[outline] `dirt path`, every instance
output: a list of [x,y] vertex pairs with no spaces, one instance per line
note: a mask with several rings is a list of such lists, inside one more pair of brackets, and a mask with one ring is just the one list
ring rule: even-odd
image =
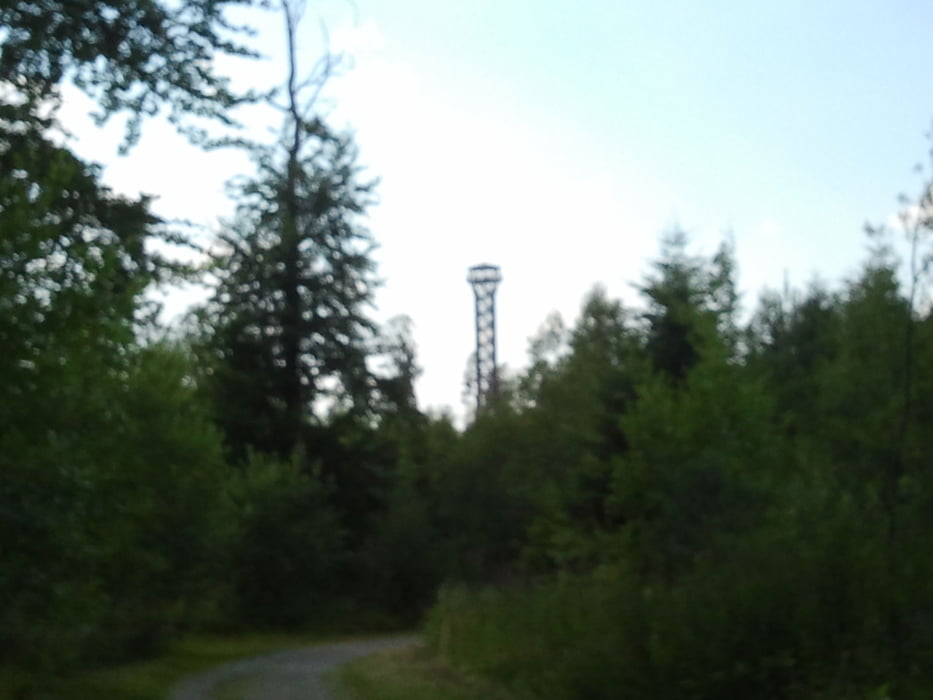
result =
[[339,643],[278,652],[228,663],[194,676],[179,685],[169,696],[168,700],[214,700],[218,691],[228,691],[218,697],[242,700],[336,700],[329,691],[323,676],[324,672],[352,659],[381,650],[417,644],[417,637],[405,636]]

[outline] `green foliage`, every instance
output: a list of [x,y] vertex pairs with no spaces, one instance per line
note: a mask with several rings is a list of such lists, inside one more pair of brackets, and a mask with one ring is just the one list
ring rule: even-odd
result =
[[157,220],[149,213],[146,200],[132,201],[115,196],[99,184],[96,170],[27,125],[0,121],[0,231],[0,320],[0,340],[9,351],[4,355],[4,372],[24,394],[35,365],[62,364],[50,354],[75,350],[110,354],[132,339],[132,326],[140,292],[161,273],[160,261],[144,252],[144,241],[155,234]]
[[396,316],[389,320],[381,330],[374,349],[376,357],[381,361],[374,375],[377,396],[375,409],[377,414],[390,421],[394,420],[409,424],[420,422],[421,416],[418,410],[415,392],[415,382],[422,372],[417,362],[412,320],[407,316]]
[[333,676],[339,697],[360,700],[509,700],[512,696],[490,683],[477,678],[465,676],[453,670],[441,659],[422,649],[414,649],[380,653],[357,660],[339,668]]
[[445,573],[458,580],[478,581],[508,578],[513,571],[532,512],[531,495],[533,488],[528,463],[521,459],[520,441],[522,437],[519,417],[504,403],[494,409],[484,411],[450,455],[438,457],[432,466],[437,472],[433,477],[432,501],[436,531],[445,548]]
[[212,584],[218,578],[213,555],[222,542],[228,513],[217,483],[222,474],[219,437],[185,383],[185,361],[171,349],[153,348],[128,356],[118,377],[111,368],[85,363],[68,365],[69,372],[58,377],[54,403],[38,394],[17,426],[0,434],[4,455],[2,501],[4,567],[0,579],[5,601],[0,655],[5,661],[56,668],[85,658],[120,658],[155,648],[172,632],[203,620],[214,598]]
[[[0,388],[0,666],[46,674],[153,653],[184,629],[218,624],[221,615],[263,624],[304,624],[346,573],[345,521],[352,508],[339,512],[312,459],[281,463],[259,455],[234,473],[224,462],[221,429],[239,428],[234,419],[217,426],[203,399],[220,395],[228,420],[240,405],[270,420],[266,430],[243,431],[246,446],[268,439],[270,450],[289,457],[315,427],[293,423],[277,436],[279,396],[293,409],[296,386],[305,411],[339,379],[345,391],[333,392],[366,406],[373,388],[361,336],[369,324],[356,309],[370,300],[369,237],[358,221],[371,185],[358,183],[352,143],[309,124],[307,148],[296,148],[284,162],[261,153],[261,175],[241,189],[241,224],[255,226],[251,255],[272,257],[271,271],[284,263],[288,280],[316,317],[310,328],[300,327],[303,312],[287,292],[283,344],[310,358],[305,342],[325,339],[313,347],[314,362],[285,390],[274,368],[283,355],[249,335],[266,322],[240,308],[222,323],[239,361],[192,364],[186,349],[139,339],[159,337],[145,291],[185,270],[152,252],[152,241],[184,242],[149,212],[148,200],[120,198],[101,184],[98,168],[81,161],[51,137],[60,85],[71,80],[98,101],[101,120],[121,111],[129,112],[128,143],[137,137],[140,120],[167,107],[170,119],[195,138],[205,136],[183,117],[204,117],[231,124],[229,108],[241,101],[211,69],[215,53],[246,55],[224,17],[225,8],[245,2],[11,2],[0,7],[0,69],[11,78],[0,111]],[[365,454],[343,428],[314,436],[333,466],[340,456]],[[407,390],[399,377],[385,376],[386,414],[407,401],[408,422],[416,421],[409,368]],[[219,381],[257,370],[256,357],[268,358],[266,382],[249,395],[247,382],[218,393]],[[249,255],[239,257],[223,293],[247,295]],[[266,251],[264,237],[283,234],[291,257]],[[390,488],[384,474],[365,500],[365,508]],[[315,391],[301,394],[300,383],[310,377]],[[339,290],[339,295],[321,298],[324,289]],[[366,476],[386,465],[376,461]]]
[[228,95],[202,62],[216,49],[234,49],[215,34],[220,8],[190,4],[170,10],[156,3],[136,3],[132,8],[105,3],[12,2],[0,7],[0,64],[4,75],[13,76],[0,109],[0,327],[2,400],[0,404],[0,593],[5,601],[0,617],[0,660],[53,671],[87,659],[125,656],[157,645],[172,628],[198,620],[198,610],[212,598],[204,589],[222,503],[216,485],[220,457],[218,438],[188,385],[187,362],[169,347],[137,348],[134,337],[147,309],[141,294],[150,284],[166,279],[177,270],[146,247],[150,239],[172,239],[148,210],[148,201],[118,197],[100,184],[98,171],[49,139],[59,84],[70,77],[100,99],[103,113],[130,108],[137,119],[171,100],[174,114],[208,113]]
[[242,458],[248,446],[285,458],[299,443],[301,427],[313,418],[315,402],[328,401],[349,409],[367,411],[370,391],[365,342],[373,327],[364,313],[374,291],[373,266],[369,256],[373,242],[359,221],[370,201],[373,183],[359,182],[359,169],[355,164],[355,149],[348,137],[332,135],[321,126],[319,132],[309,133],[301,151],[283,163],[274,155],[261,159],[259,176],[241,187],[237,219],[223,238],[224,249],[214,267],[219,278],[214,298],[207,308],[207,346],[218,415],[235,458]]
[[[541,343],[513,414],[491,417],[510,438],[494,459],[498,465],[524,460],[517,487],[528,489],[531,515],[521,559],[536,581],[479,591],[445,587],[427,625],[433,649],[457,668],[491,678],[510,689],[538,698],[832,698],[925,697],[932,686],[929,577],[933,561],[918,534],[930,526],[929,438],[918,418],[930,409],[929,316],[911,312],[892,259],[877,255],[837,294],[814,289],[803,298],[766,296],[749,329],[739,330],[728,249],[708,261],[687,255],[684,240],[676,236],[663,251],[657,274],[644,288],[649,303],[642,326],[603,297],[592,296],[563,353],[546,353],[561,342],[555,325]],[[467,445],[480,435],[470,430],[462,438]]]
[[703,561],[673,584],[625,572],[622,567],[602,569],[584,577],[568,577],[531,588],[472,593],[446,590],[432,613],[427,630],[432,647],[457,668],[493,679],[508,689],[542,699],[599,698],[824,698],[869,697],[870,689],[888,685],[894,697],[924,697],[915,691],[931,683],[921,660],[929,657],[929,638],[911,636],[908,648],[917,665],[912,670],[898,667],[884,621],[890,594],[905,584],[883,567],[883,535],[875,518],[867,518],[849,503],[841,510],[829,492],[810,498],[795,515],[772,521],[738,544],[737,549]]
[[137,349],[134,338],[145,287],[167,273],[164,263],[146,251],[145,242],[159,232],[145,202],[116,197],[98,183],[96,171],[24,123],[4,124],[0,133],[0,288],[0,341],[4,348],[0,369],[4,398],[0,403],[0,547],[5,563],[0,569],[0,592],[6,602],[1,614],[0,658],[37,666],[65,666],[86,655],[122,655],[154,644],[182,619],[179,603],[203,573],[198,565],[168,574],[169,569],[200,561],[210,546],[216,499],[213,484],[219,464],[218,437],[186,383],[186,362],[169,348]]
[[645,347],[654,369],[675,380],[682,379],[700,358],[706,344],[713,339],[730,345],[734,340],[734,329],[737,300],[735,289],[733,256],[730,248],[725,244],[709,263],[688,253],[688,241],[685,232],[676,230],[662,238],[661,258],[655,263],[655,273],[647,278],[640,288],[649,304],[644,316],[647,323]]
[[6,602],[0,616],[0,661],[54,670],[91,659],[121,658],[157,647],[175,630],[203,619],[214,598],[210,588],[217,575],[212,556],[222,539],[225,506],[217,485],[221,463],[219,436],[190,386],[188,360],[168,345],[139,349],[134,338],[147,310],[141,294],[151,284],[173,276],[175,267],[147,250],[147,241],[165,235],[144,199],[135,201],[116,196],[99,183],[97,170],[55,144],[26,120],[0,123],[0,343],[4,348],[0,369],[4,398],[0,405],[0,552],[0,594]]
[[368,590],[376,607],[398,616],[407,622],[414,622],[433,596],[445,573],[442,547],[431,519],[431,513],[423,495],[417,492],[415,485],[406,479],[399,479],[388,500],[386,512],[372,523],[371,534],[359,554]]
[[98,457],[99,482],[95,486],[91,512],[109,516],[92,523],[100,563],[101,587],[109,600],[103,622],[106,632],[96,641],[101,649],[109,647],[116,658],[148,651],[158,647],[179,630],[193,628],[212,618],[218,600],[217,583],[222,575],[220,553],[229,547],[231,510],[222,487],[225,476],[220,436],[188,381],[190,361],[183,353],[170,347],[151,346],[139,352],[122,397],[121,429],[108,443],[107,452]]
[[764,295],[747,335],[749,350],[746,364],[766,379],[789,435],[795,437],[803,433],[819,436],[816,426],[820,425],[823,416],[819,408],[819,377],[822,369],[832,363],[838,350],[839,307],[837,298],[818,287],[812,287],[803,299],[786,299],[771,293]]
[[[413,621],[441,588],[427,627],[436,658],[425,662],[428,674],[489,677],[519,697],[555,698],[913,698],[933,686],[933,560],[921,534],[932,528],[933,317],[922,301],[929,268],[930,188],[904,221],[911,253],[906,278],[884,246],[840,289],[764,295],[747,328],[740,328],[733,250],[727,243],[710,258],[691,254],[685,234],[672,232],[640,287],[644,308],[628,308],[595,288],[571,329],[553,317],[532,344],[531,368],[463,431],[419,412],[414,390],[418,369],[410,322],[398,318],[378,336],[366,313],[374,291],[373,241],[363,222],[376,185],[362,176],[352,138],[335,133],[306,110],[294,64],[286,84],[282,142],[255,153],[258,173],[236,183],[237,215],[225,228],[213,270],[215,288],[191,351],[165,342],[140,343],[140,329],[153,330],[145,290],[181,271],[151,251],[152,239],[176,240],[149,211],[147,200],[118,197],[100,184],[99,172],[50,138],[59,86],[70,79],[98,101],[101,119],[128,110],[131,141],[143,117],[167,108],[173,121],[203,116],[230,124],[228,109],[241,101],[210,68],[215,53],[246,55],[223,11],[241,1],[15,2],[0,6],[0,71],[12,78],[0,112],[0,661],[3,682],[153,653],[185,629],[210,625],[292,627],[352,620]],[[297,5],[285,2],[292,59]],[[470,681],[444,690],[462,698],[485,684]]]
[[611,505],[625,525],[622,534],[629,548],[629,565],[669,576],[715,548],[720,538],[750,528],[776,486],[776,475],[787,468],[779,441],[771,431],[769,402],[759,386],[744,379],[742,369],[723,362],[721,358],[703,359],[676,388],[658,377],[643,383],[636,406],[621,421],[629,441],[629,451],[614,461]]
[[253,150],[258,172],[233,184],[237,205],[236,218],[220,236],[221,251],[214,257],[215,294],[201,314],[204,355],[217,415],[234,461],[242,461],[250,448],[287,460],[297,449],[312,454],[317,448],[306,440],[307,427],[322,424],[323,414],[348,414],[354,418],[370,414],[373,384],[367,363],[368,341],[375,328],[366,315],[376,283],[371,255],[374,244],[362,220],[372,200],[375,181],[363,181],[352,136],[335,132],[311,111],[326,74],[301,78],[297,66],[297,27],[301,13],[300,3],[285,2],[281,4],[285,19],[289,69],[283,84],[285,118],[279,143]]
[[[568,568],[588,567],[599,557],[603,542],[600,534],[619,525],[608,506],[612,470],[611,458],[627,449],[627,437],[618,418],[635,401],[637,379],[649,370],[641,349],[642,340],[632,325],[632,314],[598,288],[586,297],[578,324],[566,334],[566,351],[546,362],[536,361],[523,383],[528,394],[518,429],[522,435],[524,478],[530,480],[534,512],[531,546],[525,549],[525,561],[544,570],[555,565]],[[551,331],[552,343],[563,341]]]
[[343,538],[336,513],[328,502],[328,491],[316,472],[307,470],[297,458],[285,463],[253,453],[242,467],[231,487],[231,493],[239,518],[239,526],[231,557],[229,575],[233,582],[237,617],[251,625],[296,628],[305,626],[324,608],[335,590],[334,572],[338,572],[343,552]]
[[[142,119],[168,107],[170,121],[180,125],[184,116],[193,115],[231,123],[229,108],[252,96],[238,96],[231,91],[227,80],[214,75],[211,63],[217,55],[249,56],[254,55],[234,39],[245,31],[230,24],[224,16],[226,7],[248,5],[250,0],[162,2],[155,0],[14,0],[0,5],[0,75],[16,77],[4,102],[28,106],[31,120],[57,96],[61,83],[70,79],[98,104],[100,121],[121,110],[128,114],[127,143],[137,140]],[[191,136],[204,136],[188,124],[187,129]]]

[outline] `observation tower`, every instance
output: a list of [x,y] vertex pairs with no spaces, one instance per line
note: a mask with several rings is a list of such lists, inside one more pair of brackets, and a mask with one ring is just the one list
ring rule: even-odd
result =
[[473,289],[475,297],[476,369],[477,412],[498,395],[495,295],[498,283],[502,280],[499,267],[488,264],[481,264],[469,268],[468,281]]

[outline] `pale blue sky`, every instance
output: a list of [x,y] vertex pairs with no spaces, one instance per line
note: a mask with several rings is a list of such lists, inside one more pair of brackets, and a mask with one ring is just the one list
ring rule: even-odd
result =
[[[355,128],[364,164],[381,177],[380,202],[370,220],[385,285],[378,295],[378,317],[411,314],[425,373],[418,390],[423,405],[460,407],[461,382],[472,343],[472,297],[465,279],[467,267],[481,261],[501,264],[504,278],[499,294],[501,362],[520,368],[528,340],[552,309],[572,321],[583,295],[597,282],[636,304],[631,284],[641,277],[664,229],[676,223],[692,233],[699,251],[712,252],[726,229],[734,233],[746,306],[751,309],[762,286],[780,287],[785,271],[801,287],[817,273],[830,282],[854,271],[865,256],[864,222],[884,222],[896,212],[898,193],[916,191],[921,181],[911,168],[927,158],[926,133],[933,119],[933,2],[554,2],[369,0],[308,2],[308,18],[325,17],[335,47],[354,51],[356,68],[331,83],[332,119]],[[113,158],[113,139],[80,127],[82,152],[108,163],[107,175],[117,188],[161,193],[160,212],[212,223],[229,208],[220,196],[223,179],[249,166],[233,156],[193,154],[163,127],[152,124],[128,161]],[[241,84],[276,80],[282,43],[278,18],[264,17],[259,41],[272,58],[259,68],[235,67]],[[301,31],[308,61],[321,52],[320,31],[312,20]],[[184,174],[172,169],[180,161],[188,164]]]

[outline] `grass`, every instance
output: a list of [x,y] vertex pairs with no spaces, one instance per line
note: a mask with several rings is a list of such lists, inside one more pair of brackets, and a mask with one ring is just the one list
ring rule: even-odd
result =
[[211,696],[213,700],[241,700],[245,697],[250,685],[251,677],[238,677],[230,680],[223,681],[214,686]]
[[[283,649],[312,645],[329,640],[319,635],[246,634],[238,636],[197,637],[177,642],[164,655],[150,660],[103,669],[89,671],[64,679],[29,679],[0,671],[0,700],[94,700],[117,697],[121,700],[164,700],[171,688],[185,677],[225,662]],[[23,695],[25,686],[30,689]]]
[[462,675],[425,648],[409,648],[379,653],[349,663],[333,672],[331,679],[339,695],[346,700],[518,700],[518,698],[485,682]]

